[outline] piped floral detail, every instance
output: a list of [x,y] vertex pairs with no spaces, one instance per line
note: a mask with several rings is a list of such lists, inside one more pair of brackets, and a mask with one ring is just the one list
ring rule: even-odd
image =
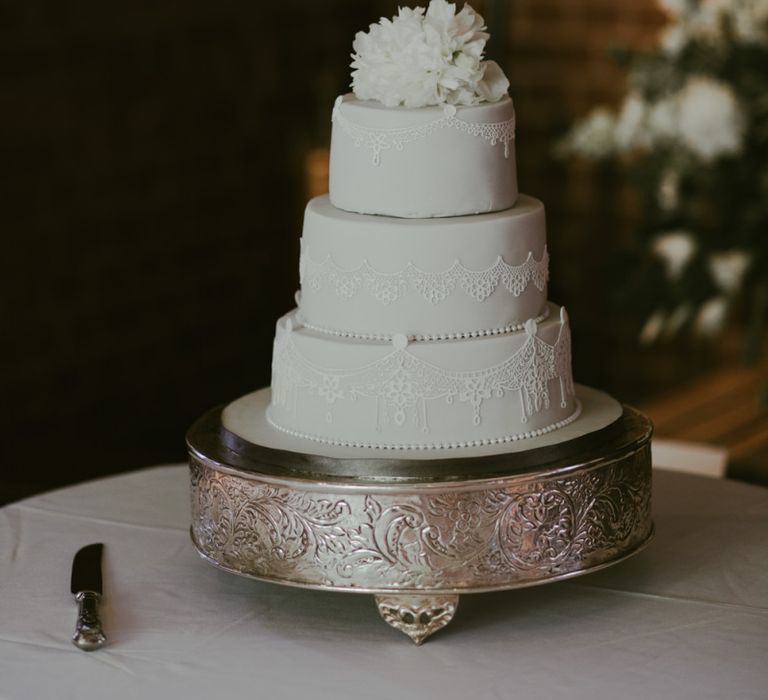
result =
[[339,389],[339,376],[325,375],[323,378],[322,383],[318,388],[317,392],[319,396],[323,397],[329,404],[333,404],[338,399],[343,398],[343,394]]

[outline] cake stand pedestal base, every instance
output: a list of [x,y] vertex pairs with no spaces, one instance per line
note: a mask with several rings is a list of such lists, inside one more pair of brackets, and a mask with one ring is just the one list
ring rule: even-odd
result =
[[425,639],[448,624],[453,618],[459,603],[459,596],[455,594],[443,595],[376,595],[375,600],[377,607],[382,618],[386,623],[407,635],[416,645],[420,645]]
[[452,459],[422,459],[396,452],[344,459],[249,443],[223,427],[220,408],[207,413],[191,429],[188,436],[192,494],[192,539],[201,556],[222,570],[279,584],[336,591],[373,594],[382,619],[418,644],[450,622],[456,612],[460,595],[535,585],[583,574],[614,564],[641,549],[652,538],[650,421],[638,412],[625,406],[620,417],[607,427],[566,442],[514,453]]

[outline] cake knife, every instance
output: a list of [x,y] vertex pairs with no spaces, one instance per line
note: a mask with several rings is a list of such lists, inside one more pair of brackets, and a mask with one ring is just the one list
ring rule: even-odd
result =
[[90,651],[101,648],[106,643],[106,637],[103,632],[99,612],[99,605],[101,601],[102,589],[101,559],[103,548],[102,542],[82,547],[76,554],[73,561],[71,580],[71,591],[78,604],[78,614],[75,633],[71,641],[81,650]]

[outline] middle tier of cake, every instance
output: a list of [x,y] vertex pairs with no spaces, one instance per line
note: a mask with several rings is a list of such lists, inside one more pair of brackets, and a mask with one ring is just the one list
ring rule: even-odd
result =
[[396,449],[431,449],[497,444],[541,435],[563,426],[576,418],[580,409],[574,395],[571,368],[570,333],[565,309],[549,304],[548,319],[541,323],[529,319],[521,331],[495,336],[433,342],[409,342],[405,334],[395,334],[390,342],[334,337],[303,327],[293,311],[277,323],[272,370],[272,399],[267,418],[274,427],[292,435],[329,444]]
[[540,201],[522,194],[513,208],[488,214],[436,219],[407,219],[350,213],[333,207],[326,195],[310,200],[305,213],[300,264],[301,290],[298,319],[310,329],[339,336],[386,340],[399,332],[410,339],[425,340],[494,335],[521,329],[526,319],[544,320],[547,312],[548,259],[544,207]]

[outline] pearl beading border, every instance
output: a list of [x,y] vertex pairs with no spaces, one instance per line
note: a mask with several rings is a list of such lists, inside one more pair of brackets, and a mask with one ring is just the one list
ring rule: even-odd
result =
[[338,440],[283,427],[273,421],[268,410],[266,414],[266,419],[269,425],[281,432],[290,436],[309,440],[330,446],[390,450],[423,450],[467,448],[503,444],[542,436],[568,425],[574,421],[580,416],[582,409],[581,403],[577,399],[575,403],[576,407],[574,412],[566,418],[539,429],[501,437],[446,443],[379,443],[357,442]]
[[[526,322],[522,321],[510,324],[505,327],[453,333],[425,334],[405,335],[409,342],[431,342],[449,340],[460,340],[472,338],[503,335],[523,330]],[[304,322],[301,318],[297,319],[302,326],[312,331],[336,337],[361,340],[380,341],[390,342],[396,334],[375,334],[361,333],[331,329]],[[551,310],[547,307],[543,313],[533,319],[536,323],[540,323],[549,317]]]

